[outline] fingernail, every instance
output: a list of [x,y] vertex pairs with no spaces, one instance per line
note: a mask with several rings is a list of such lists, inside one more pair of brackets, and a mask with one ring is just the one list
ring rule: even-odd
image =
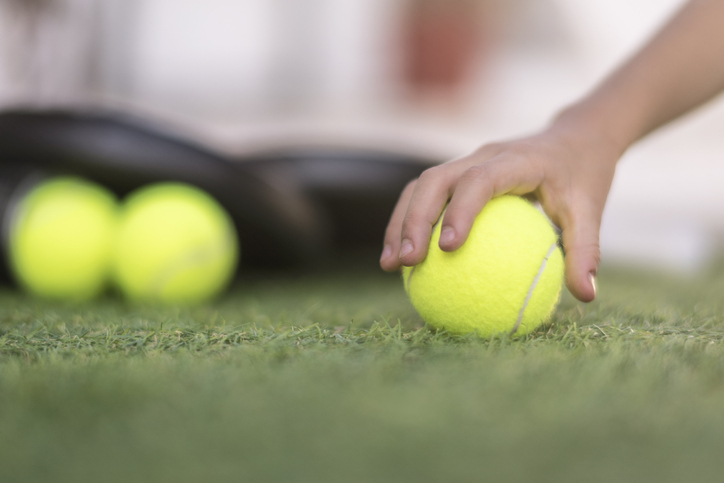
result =
[[380,261],[382,261],[389,257],[391,254],[392,250],[390,246],[389,245],[385,245],[383,251],[381,255]]
[[589,280],[592,286],[594,293],[594,297],[596,296],[597,292],[596,277],[594,273],[592,272],[590,273],[589,274]]
[[404,257],[410,253],[414,250],[414,248],[411,242],[412,241],[405,239],[407,240],[403,240],[402,246],[400,252],[400,258]]
[[452,242],[455,238],[455,230],[451,227],[446,227],[442,230],[440,238],[440,243],[445,244]]

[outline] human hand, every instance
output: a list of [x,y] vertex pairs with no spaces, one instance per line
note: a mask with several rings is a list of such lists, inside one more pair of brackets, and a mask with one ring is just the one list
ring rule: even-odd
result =
[[403,265],[412,266],[422,262],[427,254],[432,229],[447,205],[441,228],[440,249],[452,252],[463,245],[477,215],[491,198],[505,194],[532,196],[538,200],[551,220],[562,229],[562,237],[566,259],[566,283],[573,296],[584,302],[592,301],[596,295],[595,277],[600,260],[599,233],[602,214],[615,171],[615,164],[623,152],[615,143],[592,130],[579,127],[575,123],[559,121],[540,134],[512,141],[485,145],[469,155],[427,170],[403,190],[387,228],[380,264],[385,271],[395,271]]

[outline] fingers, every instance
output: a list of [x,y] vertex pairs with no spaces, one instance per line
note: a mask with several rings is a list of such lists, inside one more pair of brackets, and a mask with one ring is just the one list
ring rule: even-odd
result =
[[384,270],[394,271],[402,265],[413,266],[423,261],[427,255],[432,229],[439,219],[443,209],[452,195],[452,200],[443,221],[440,247],[449,251],[459,248],[467,238],[474,219],[491,197],[508,192],[523,194],[533,191],[540,183],[541,176],[534,168],[528,157],[517,155],[500,155],[506,150],[503,144],[486,145],[469,156],[426,170],[416,183],[409,184],[403,192],[394,210],[387,229],[380,264]]
[[576,298],[584,302],[590,302],[596,298],[596,284],[595,279],[600,261],[599,233],[600,229],[600,216],[593,212],[579,209],[570,219],[563,228],[563,243],[566,256],[565,260],[566,280],[567,287]]
[[385,235],[383,250],[380,261],[381,268],[386,271],[394,271],[400,268],[401,264],[399,254],[400,253],[402,224],[409,205],[416,182],[414,181],[409,183],[403,190],[391,216]]
[[446,211],[441,227],[440,248],[446,251],[454,251],[461,247],[466,240],[476,217],[491,198],[507,193],[518,194],[525,194],[534,191],[541,182],[543,177],[542,173],[538,171],[534,163],[527,157],[520,155],[500,155],[486,162],[472,166],[461,175],[455,187],[454,193]]
[[399,256],[402,265],[413,266],[423,261],[427,255],[432,229],[437,222],[450,196],[452,186],[460,169],[456,163],[450,163],[429,169],[422,174],[417,182],[402,222],[401,233],[401,242]]
[[596,297],[595,278],[600,260],[599,235],[602,211],[614,169],[591,172],[586,166],[607,166],[605,158],[581,163],[581,151],[571,149],[568,143],[560,143],[554,135],[533,137],[510,143],[487,145],[471,155],[425,171],[416,183],[412,183],[404,190],[392,215],[386,232],[384,247],[380,263],[383,269],[393,271],[402,265],[413,266],[423,261],[427,255],[432,230],[446,204],[447,209],[441,223],[440,249],[453,252],[463,245],[477,216],[491,198],[507,193],[524,196],[533,193],[538,196],[548,214],[563,230],[563,242],[566,253],[566,283],[572,294],[581,301],[590,302]]
[[[427,255],[432,229],[439,220],[441,214],[452,194],[454,186],[461,175],[472,166],[484,162],[497,155],[505,149],[505,144],[490,144],[482,147],[470,155],[427,170],[421,175],[415,186],[409,201],[409,205],[402,220],[399,255],[400,263],[406,266],[413,266],[423,261]],[[388,228],[388,236],[394,236],[394,232]],[[390,247],[395,245],[391,242]]]

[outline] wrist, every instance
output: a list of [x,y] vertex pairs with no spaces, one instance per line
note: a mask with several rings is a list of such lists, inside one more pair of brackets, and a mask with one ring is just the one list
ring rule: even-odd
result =
[[618,122],[617,116],[613,115],[605,109],[598,108],[594,102],[583,101],[565,108],[555,116],[549,127],[554,131],[586,140],[595,145],[604,147],[618,159],[638,138],[637,134],[624,123]]

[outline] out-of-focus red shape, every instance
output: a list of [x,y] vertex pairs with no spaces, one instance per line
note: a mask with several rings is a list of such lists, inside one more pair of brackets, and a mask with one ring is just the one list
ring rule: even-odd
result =
[[467,81],[485,52],[486,34],[483,2],[472,0],[411,0],[407,9],[402,30],[402,49],[403,57],[402,74],[405,85],[416,94],[423,94],[427,91],[433,91],[437,94],[448,91],[453,95]]

